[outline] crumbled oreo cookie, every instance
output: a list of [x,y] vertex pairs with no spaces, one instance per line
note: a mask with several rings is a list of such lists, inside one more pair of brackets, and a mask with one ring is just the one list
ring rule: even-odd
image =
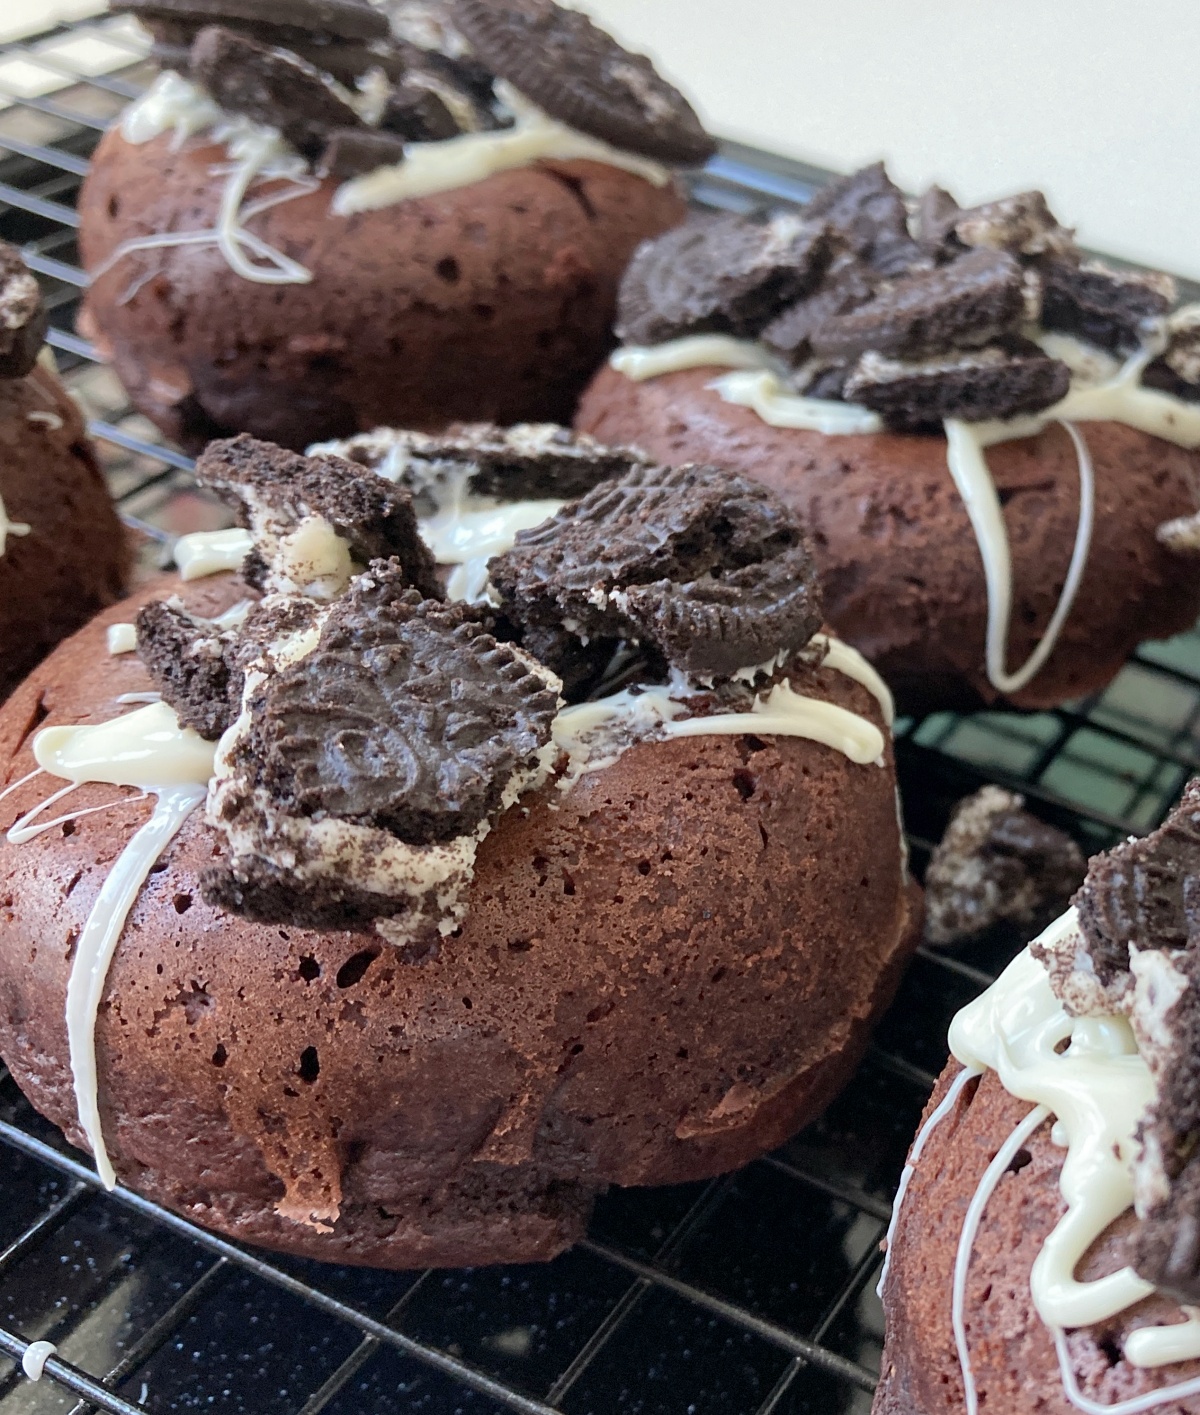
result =
[[805,214],[810,221],[826,224],[840,245],[883,276],[896,276],[913,269],[927,268],[933,263],[909,233],[907,205],[903,195],[888,176],[882,163],[876,163],[821,189],[808,204]]
[[602,485],[536,529],[519,534],[514,549],[489,561],[489,573],[506,613],[517,624],[531,628],[564,627],[582,641],[597,644],[628,640],[657,649],[674,667],[695,675],[725,676],[806,644],[822,623],[819,585],[807,534],[792,512],[768,490],[720,467],[686,466],[677,468],[639,467],[616,481]]
[[685,334],[716,331],[750,338],[762,330],[777,310],[816,286],[831,252],[825,228],[788,213],[762,223],[731,215],[695,217],[683,226],[642,244],[635,253],[620,286],[616,332],[624,343],[654,345]]
[[1166,319],[1167,344],[1161,356],[1153,361],[1143,372],[1142,379],[1143,384],[1188,401],[1200,401],[1200,305],[1193,304],[1180,308]]
[[1042,321],[1047,329],[1064,331],[1100,347],[1119,353],[1132,353],[1141,346],[1147,330],[1166,315],[1176,296],[1175,282],[1169,276],[1153,272],[1118,271],[1095,259],[1079,263],[1063,258],[1049,258],[1039,265],[1044,287]]
[[235,507],[254,534],[255,546],[242,571],[249,584],[264,591],[302,591],[324,599],[339,593],[354,572],[377,559],[395,559],[403,568],[410,584],[432,598],[441,597],[434,562],[419,534],[411,495],[380,477],[364,476],[350,461],[330,456],[304,457],[246,435],[211,443],[196,463],[197,480]]
[[430,89],[411,82],[402,82],[393,87],[385,103],[380,120],[380,128],[387,134],[393,134],[404,141],[423,142],[437,141],[457,136],[460,131],[459,125],[444,99]]
[[191,48],[191,73],[201,82],[221,108],[275,128],[303,155],[314,161],[321,156],[331,132],[349,132],[366,127],[358,114],[331,89],[316,68],[292,54],[274,49],[228,29],[213,25],[199,32]]
[[869,269],[852,260],[834,261],[819,289],[785,309],[768,324],[760,336],[768,348],[792,364],[802,364],[813,357],[813,337],[830,321],[854,311],[867,303],[875,293],[879,281]]
[[958,212],[952,227],[953,234],[963,246],[999,250],[1018,256],[1068,255],[1075,250],[1074,231],[1059,224],[1040,191],[1029,191],[1000,199]]
[[672,164],[701,165],[715,152],[715,145],[684,96],[659,76],[648,58],[627,51],[580,12],[564,8],[550,0],[453,0],[450,13],[454,24],[468,40],[477,58],[555,119],[622,149]]
[[560,683],[549,671],[514,646],[498,643],[468,608],[421,598],[397,563],[375,562],[331,608],[320,612],[315,642],[281,652],[271,664],[269,644],[248,664],[240,714],[224,748],[208,819],[226,838],[229,853],[202,881],[206,899],[254,919],[329,927],[356,927],[400,914],[445,913],[445,896],[464,885],[484,821],[548,775]]
[[922,195],[917,203],[911,223],[916,240],[923,250],[938,259],[951,251],[953,244],[954,225],[962,210],[953,196],[941,187],[932,184]]
[[138,655],[165,702],[174,710],[181,724],[198,732],[205,740],[216,741],[233,721],[240,692],[240,675],[236,667],[236,633],[190,615],[180,604],[169,601],[153,601],[140,608],[136,620]]
[[863,404],[880,414],[891,428],[900,431],[922,431],[950,417],[975,422],[1032,413],[1053,405],[1066,395],[1070,382],[1069,367],[1034,347],[1014,353],[1008,346],[993,346],[918,362],[903,362],[872,353],[862,355],[844,382],[843,395],[846,400]]
[[[1195,1137],[1200,1128],[1200,1118],[1193,1103],[1188,1109],[1192,1117],[1188,1131],[1155,1123],[1142,1127],[1142,1144],[1152,1141],[1157,1152],[1167,1145],[1171,1168],[1168,1194],[1146,1214],[1135,1230],[1132,1255],[1135,1271],[1162,1292],[1187,1305],[1200,1303],[1200,1156],[1195,1149]],[[1185,1068],[1189,1087],[1200,1088],[1200,1078],[1191,1062],[1192,1051]],[[1191,1046],[1200,1045],[1200,1019],[1193,1014],[1188,1019],[1191,1024]],[[1196,990],[1195,960],[1189,959],[1189,989]]]
[[813,359],[796,369],[789,380],[796,393],[806,397],[828,401],[845,401],[845,386],[853,365],[839,361],[825,361]]
[[142,21],[164,21],[202,26],[230,22],[291,30],[303,34],[315,33],[332,38],[351,40],[384,39],[390,34],[386,16],[366,0],[111,0],[110,8],[113,12],[130,14]]
[[1087,866],[1084,854],[1070,836],[1025,811],[1023,797],[994,786],[987,786],[957,804],[945,833],[931,856],[924,881],[926,910],[925,941],[938,948],[967,941],[1004,920],[1026,927],[1047,922],[1061,913],[1084,878]]
[[1018,328],[1025,310],[1021,267],[1015,259],[1003,252],[973,251],[946,265],[880,284],[871,300],[848,311],[827,317],[811,335],[811,348],[818,357],[848,359],[870,351],[911,361],[955,350],[981,347]]
[[35,365],[45,337],[48,319],[36,277],[29,271],[16,247],[0,241],[0,379],[15,379],[25,377]]
[[435,435],[385,428],[311,449],[338,456],[367,467],[410,492],[421,516],[433,515],[448,497],[463,487],[472,494],[507,501],[576,498],[635,467],[649,464],[643,454],[630,447],[607,447],[586,434],[554,424],[520,424],[504,429],[491,424],[464,424]]
[[350,129],[339,129],[325,135],[321,153],[315,164],[318,175],[346,179],[372,171],[384,165],[394,165],[403,161],[405,154],[405,140],[392,133],[362,127]]
[[1180,950],[1200,942],[1200,781],[1191,783],[1181,803],[1162,826],[1144,838],[1131,840],[1092,860],[1085,883],[1075,900],[1091,969],[1105,986],[1130,968],[1130,949]]

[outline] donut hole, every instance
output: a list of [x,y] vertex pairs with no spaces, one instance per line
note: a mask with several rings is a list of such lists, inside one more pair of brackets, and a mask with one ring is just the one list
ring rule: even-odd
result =
[[301,1081],[307,1084],[312,1084],[318,1079],[320,1068],[318,1052],[316,1046],[308,1046],[301,1054],[297,1071]]
[[336,984],[339,989],[351,988],[360,982],[373,962],[377,959],[381,950],[367,949],[353,955],[342,964],[336,975]]

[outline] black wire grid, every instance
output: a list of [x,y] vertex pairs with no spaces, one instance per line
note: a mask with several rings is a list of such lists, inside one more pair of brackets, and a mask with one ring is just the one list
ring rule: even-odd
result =
[[[5,1072],[0,1087],[0,1415],[207,1410],[265,1415],[392,1415],[396,1412],[562,1415],[867,1415],[879,1364],[883,1317],[874,1290],[891,1196],[922,1105],[944,1060],[950,1016],[985,985],[1024,940],[1004,930],[964,953],[920,953],[858,1076],[824,1118],[770,1158],[713,1182],[657,1190],[613,1191],[600,1202],[588,1239],[552,1265],[398,1274],[329,1267],[251,1252],[203,1231],[125,1190],[105,1197],[92,1170],[24,1101]],[[171,535],[212,514],[193,490],[188,460],[162,443],[73,327],[80,287],[74,201],[90,152],[107,123],[151,78],[141,41],[126,20],[101,19],[0,46],[0,236],[17,243],[44,283],[53,326],[49,339],[69,383],[87,407],[118,502],[152,561],[163,564]],[[1089,853],[1157,825],[1200,760],[1200,634],[1144,648],[1103,695],[1050,713],[936,715],[898,724],[898,754],[914,865],[919,873],[954,801],[989,780],[1020,789],[1037,813],[1072,832]],[[729,144],[692,186],[697,204],[735,210],[803,203],[824,173]],[[58,1345],[38,1385],[24,1378],[18,1359],[39,1338]]]

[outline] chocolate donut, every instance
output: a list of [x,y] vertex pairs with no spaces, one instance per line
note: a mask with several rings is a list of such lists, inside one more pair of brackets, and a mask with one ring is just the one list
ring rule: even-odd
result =
[[1200,782],[1194,782],[1162,828],[1094,859],[1072,909],[1036,939],[982,997],[958,1014],[949,1032],[953,1057],[928,1104],[897,1198],[882,1289],[888,1324],[877,1415],[940,1415],[975,1409],[1011,1415],[1035,1409],[1058,1415],[1078,1410],[1193,1412],[1200,1410],[1200,1270],[1196,1234],[1200,1228],[1194,1119],[1200,1080],[1196,1043],[1200,1001],[1194,890],[1200,874]]
[[37,283],[14,248],[0,242],[0,699],[4,698],[48,651],[102,608],[123,594],[130,558],[125,538],[77,406],[56,377],[49,355],[40,355],[46,322]]
[[[501,611],[447,603],[415,587],[429,572],[407,489],[372,476],[367,500],[353,490],[364,470],[330,456],[305,462],[245,438],[208,449],[199,475],[242,507],[254,540],[247,575],[159,582],[104,614],[55,653],[0,712],[4,839],[0,1052],[31,1100],[110,1174],[209,1227],[295,1254],[392,1267],[547,1259],[581,1236],[594,1195],[608,1184],[668,1184],[723,1172],[775,1146],[824,1106],[848,1076],[920,930],[918,895],[904,874],[884,688],[856,654],[812,631],[816,591],[810,548],[796,519],[769,493],[725,472],[609,466],[610,477],[491,563]],[[639,642],[617,652],[625,670],[573,707],[559,707],[560,680],[527,647],[574,634],[568,614],[546,635],[552,605],[567,597],[589,535],[599,571],[606,546],[613,620],[595,633],[629,636],[626,605],[637,605]],[[93,764],[109,750],[93,731],[137,734],[140,711],[174,742],[150,776],[72,767],[77,741]],[[730,676],[719,667],[730,626],[767,613],[783,638],[771,663]],[[84,960],[106,940],[116,948],[101,989],[81,1005]],[[719,487],[748,544],[710,535],[712,489]],[[106,629],[136,617],[140,658],[106,654]],[[634,482],[657,508],[643,538],[627,490]],[[60,773],[85,783],[37,816]],[[121,718],[127,693],[163,697]],[[766,589],[788,583],[786,623]],[[126,874],[125,917],[107,904]],[[679,627],[695,609],[695,635],[683,644]]]
[[[112,363],[137,406],[173,439],[195,451],[211,438],[244,430],[295,448],[389,423],[436,430],[458,419],[569,419],[580,391],[609,350],[618,279],[638,243],[682,221],[686,206],[669,164],[703,161],[713,148],[683,97],[591,24],[547,1],[539,7],[539,34],[573,56],[572,66],[517,63],[512,45],[484,65],[453,26],[427,37],[428,49],[389,34],[383,12],[349,1],[336,14],[295,0],[263,10],[238,0],[121,2],[156,34],[162,75],[101,141],[80,195],[81,256],[91,278],[80,324]],[[489,5],[492,48],[520,17]],[[604,78],[627,68],[638,80],[627,91]]]
[[1138,642],[1187,629],[1200,611],[1197,515],[1200,475],[1200,367],[1194,308],[1171,311],[1175,285],[1165,276],[1128,274],[1085,260],[1036,192],[962,212],[944,192],[912,213],[879,166],[833,185],[801,213],[756,223],[736,216],[693,222],[641,248],[622,285],[618,330],[625,343],[582,398],[576,425],[604,439],[635,443],[656,459],[720,461],[771,486],[800,511],[815,536],[830,622],[878,667],[909,711],[1005,703],[1042,709],[1099,689],[1113,678]]

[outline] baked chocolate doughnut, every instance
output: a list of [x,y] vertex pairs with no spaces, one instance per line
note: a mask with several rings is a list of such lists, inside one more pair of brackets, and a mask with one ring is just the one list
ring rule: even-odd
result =
[[130,560],[128,546],[78,409],[57,378],[49,354],[40,354],[47,321],[37,283],[14,247],[0,242],[0,699],[4,698],[53,646],[123,594]]
[[1200,611],[1200,372],[1194,307],[1173,311],[1174,283],[1166,276],[1120,272],[1084,258],[1035,192],[965,211],[936,191],[912,211],[878,165],[830,187],[801,212],[757,223],[733,216],[686,226],[640,248],[622,284],[617,331],[625,343],[583,396],[576,424],[603,439],[635,443],[656,459],[723,463],[768,484],[798,509],[814,533],[830,622],[878,667],[909,711],[1005,703],[1041,709],[1099,689],[1113,678],[1138,642],[1189,628]]
[[1200,874],[1200,782],[1194,782],[1162,829],[1095,858],[1073,908],[1023,952],[991,989],[957,1016],[949,1032],[953,1057],[930,1100],[897,1200],[882,1288],[888,1324],[877,1415],[955,1415],[965,1409],[1015,1415],[1034,1409],[1060,1415],[1077,1410],[1200,1412],[1200,1274],[1194,1116],[1200,1081],[1196,1044],[1198,958],[1194,890]]
[[[421,594],[426,554],[412,545],[413,509],[402,482],[368,516],[391,540],[369,544],[343,489],[352,464],[313,463],[301,478],[286,453],[243,439],[208,450],[199,474],[243,507],[253,528],[255,589],[237,576],[162,580],[104,614],[51,657],[0,713],[5,921],[0,950],[22,965],[0,969],[0,1051],[33,1103],[130,1186],[221,1232],[298,1254],[392,1267],[547,1259],[581,1236],[594,1194],[607,1185],[687,1181],[737,1166],[775,1146],[820,1109],[847,1078],[920,930],[918,894],[904,874],[884,687],[855,653],[813,631],[806,615],[788,621],[772,662],[726,675],[704,611],[690,644],[676,633],[691,604],[705,610],[729,548],[694,545],[714,485],[776,529],[729,577],[722,622],[755,617],[776,563],[817,604],[811,552],[799,522],[769,494],[729,473],[617,467],[546,533],[517,540],[521,589],[510,617]],[[664,606],[586,701],[562,707],[559,678],[531,653],[525,625],[563,592],[563,548],[637,539],[622,485],[655,485],[679,532],[653,568],[626,556],[611,590]],[[139,711],[175,741],[135,783],[158,798],[152,811],[128,773],[96,767],[108,739],[140,732]],[[105,654],[106,628],[136,618],[141,658]],[[71,797],[30,816],[72,770],[78,741],[92,762]],[[116,948],[102,987],[88,1000],[78,979],[106,943]],[[499,434],[474,433],[474,456],[496,474]],[[128,692],[164,695],[125,718],[118,701]],[[583,456],[563,438],[557,456],[575,478]],[[523,465],[547,473],[546,436]],[[514,582],[503,555],[491,565],[497,586]],[[701,667],[698,679],[673,666],[682,652]],[[541,563],[545,600],[528,587]]]
[[[392,36],[384,14],[361,0],[334,8],[291,0],[266,8],[231,0],[113,0],[152,29],[162,74],[101,141],[80,195],[80,254],[91,279],[80,324],[115,367],[136,405],[174,440],[195,451],[212,438],[244,430],[295,448],[389,423],[437,430],[458,419],[569,419],[581,389],[609,350],[618,279],[638,243],[682,221],[686,207],[670,165],[702,162],[714,149],[688,104],[647,62],[550,0],[537,7],[540,40],[572,63],[520,64],[505,34],[522,35],[519,7],[488,5],[487,50],[476,57],[450,20],[433,31],[402,22]],[[613,76],[628,70],[636,79],[626,91]]]

